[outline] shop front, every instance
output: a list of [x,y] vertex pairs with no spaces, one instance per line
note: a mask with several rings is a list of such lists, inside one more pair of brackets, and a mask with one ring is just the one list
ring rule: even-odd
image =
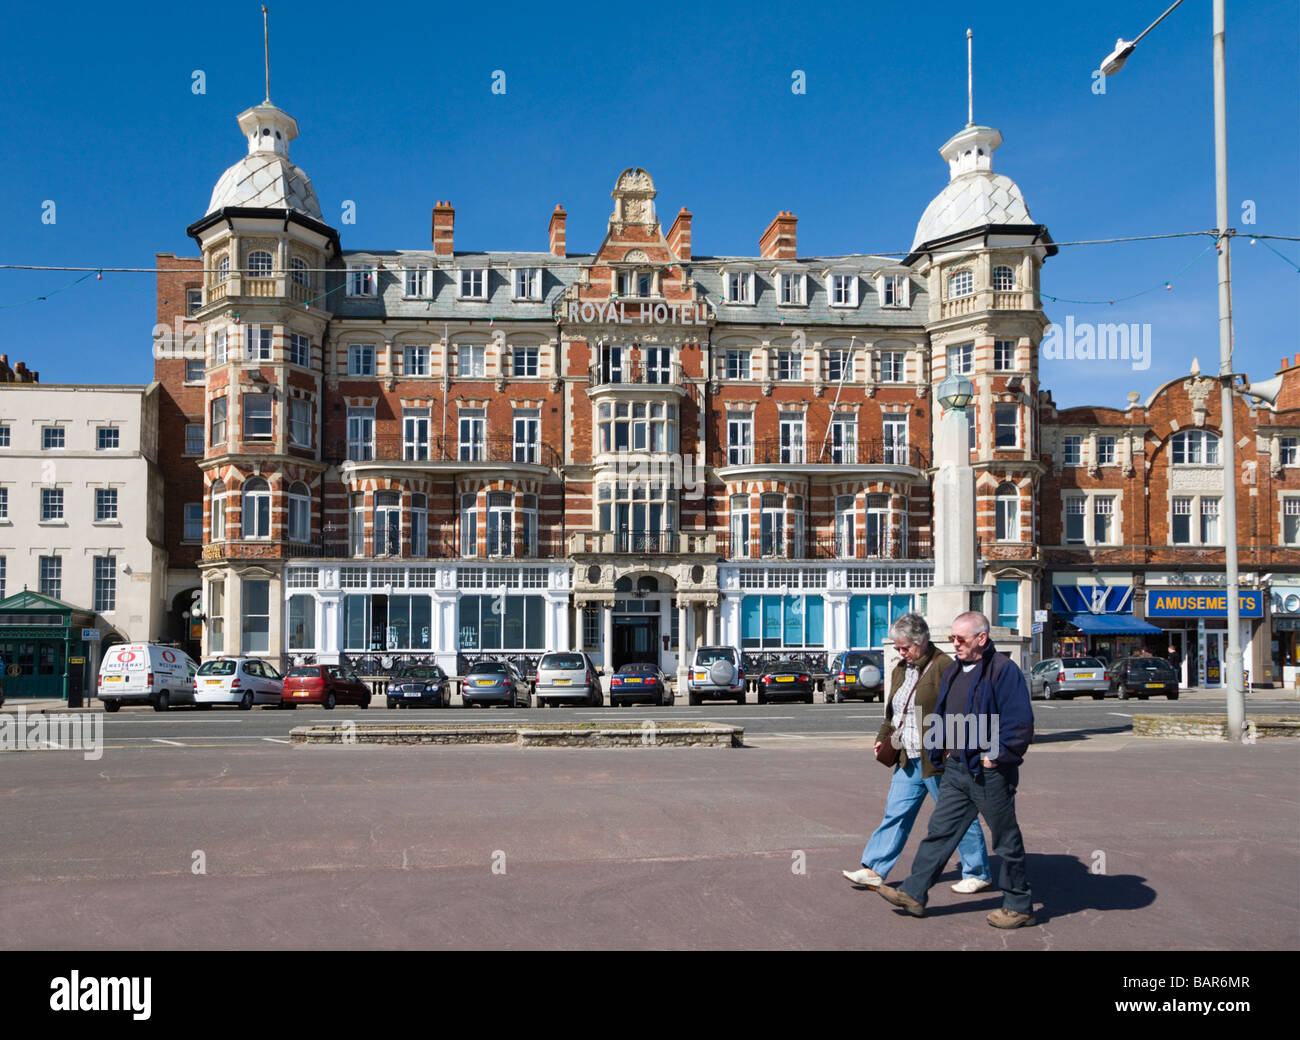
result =
[[[1227,682],[1226,667],[1228,635],[1227,626],[1227,594],[1225,589],[1201,586],[1178,587],[1151,587],[1147,591],[1147,615],[1160,629],[1166,638],[1165,657],[1181,670],[1182,685],[1221,689]],[[1241,622],[1239,641],[1243,651],[1247,688],[1251,680],[1251,632],[1263,617],[1263,593],[1258,590],[1238,590]]]
[[1048,648],[1052,657],[1083,656],[1097,657],[1109,663],[1144,650],[1154,653],[1161,651],[1162,629],[1133,615],[1133,587],[1131,583],[1100,584],[1071,581],[1068,576],[1057,576],[1052,593],[1053,624]]
[[1285,689],[1294,689],[1300,687],[1300,583],[1282,584],[1274,582],[1270,591],[1271,636],[1270,643],[1270,654],[1274,681],[1280,681]]
[[25,590],[0,601],[0,665],[3,669],[5,699],[26,698],[68,698],[71,691],[75,703],[93,693],[98,664],[99,630],[95,627],[96,615],[39,593]]

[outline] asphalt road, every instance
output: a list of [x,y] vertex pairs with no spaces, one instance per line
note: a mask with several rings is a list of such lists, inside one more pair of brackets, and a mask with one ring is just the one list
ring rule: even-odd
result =
[[[340,707],[330,711],[303,705],[291,711],[260,707],[247,712],[221,706],[207,711],[183,706],[162,714],[147,708],[124,708],[117,713],[104,715],[104,740],[107,748],[150,746],[273,746],[288,742],[292,727],[349,719],[366,724],[438,722],[564,721],[698,719],[743,725],[747,739],[785,735],[800,738],[870,736],[878,730],[883,710],[879,703],[737,705],[723,702],[692,708],[679,701],[672,707],[513,709],[438,709],[386,710],[381,698],[368,709]],[[1084,738],[1128,732],[1134,713],[1197,712],[1225,712],[1223,693],[1194,691],[1173,702],[1162,699],[1122,702],[1115,700],[1034,701],[1037,737]],[[1291,698],[1253,694],[1247,700],[1248,715],[1300,714],[1300,702]],[[9,701],[2,710],[13,711],[20,702]]]
[[[523,749],[511,747],[430,747],[142,746],[109,750],[96,762],[71,752],[18,752],[1,757],[6,781],[0,791],[0,947],[18,949],[369,949],[544,948],[1194,950],[1290,949],[1300,940],[1294,866],[1300,857],[1300,802],[1295,781],[1300,748],[1285,739],[1243,746],[1138,741],[1046,742],[1032,750],[1022,773],[1018,803],[1039,923],[1010,933],[991,929],[984,916],[1001,901],[995,892],[961,897],[948,890],[955,869],[934,889],[928,917],[916,921],[840,878],[839,869],[856,867],[864,840],[880,818],[890,775],[856,744],[771,737],[747,749]],[[259,714],[242,721],[180,716],[114,721],[115,727],[252,727]],[[926,828],[927,804],[891,881],[901,879]],[[1222,957],[1202,961],[1208,973],[1229,974]],[[836,707],[802,715],[833,718]]]

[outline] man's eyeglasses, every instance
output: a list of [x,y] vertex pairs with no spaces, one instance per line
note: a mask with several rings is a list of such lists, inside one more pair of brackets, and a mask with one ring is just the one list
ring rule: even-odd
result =
[[985,633],[977,633],[976,635],[968,637],[953,634],[951,637],[951,641],[955,644],[959,644],[963,645],[976,642],[981,635],[985,635]]

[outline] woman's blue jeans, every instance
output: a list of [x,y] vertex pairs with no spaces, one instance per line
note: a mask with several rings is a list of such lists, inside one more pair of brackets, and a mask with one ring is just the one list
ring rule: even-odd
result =
[[[926,794],[937,803],[941,775],[922,778],[920,760],[909,757],[906,766],[897,766],[894,771],[882,822],[872,834],[862,854],[862,863],[885,879],[902,852]],[[958,848],[963,878],[991,879],[989,861],[982,830],[977,816],[959,842]]]

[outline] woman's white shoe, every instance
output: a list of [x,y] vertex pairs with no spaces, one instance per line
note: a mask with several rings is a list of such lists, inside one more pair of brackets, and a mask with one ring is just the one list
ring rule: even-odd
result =
[[971,877],[973,878],[965,878],[953,884],[950,889],[960,894],[973,894],[982,891],[991,887],[991,881]]
[[853,884],[875,888],[883,882],[883,878],[868,868],[864,867],[856,871],[841,871],[842,875]]

